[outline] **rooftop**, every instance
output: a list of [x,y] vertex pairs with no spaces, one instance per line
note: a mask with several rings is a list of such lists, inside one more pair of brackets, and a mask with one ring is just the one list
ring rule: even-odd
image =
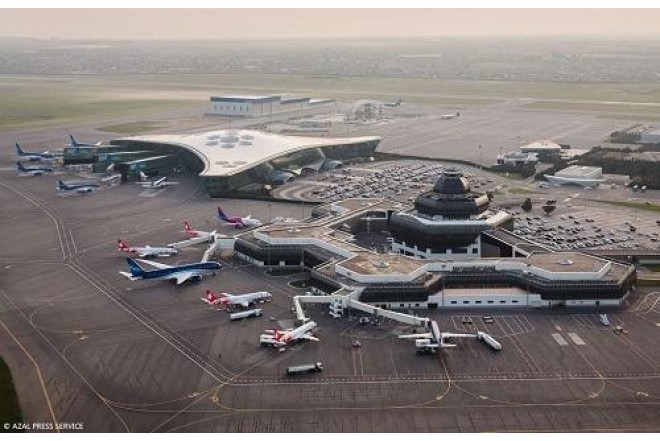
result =
[[112,141],[116,142],[129,141],[150,144],[164,144],[175,145],[186,149],[196,154],[204,163],[205,167],[199,176],[227,176],[239,173],[260,164],[284,155],[308,149],[327,146],[351,144],[373,141],[380,141],[380,137],[324,138],[286,136],[250,130],[218,130],[209,132],[193,134],[178,134],[146,135],[122,138]]
[[553,141],[547,140],[539,140],[526,145],[520,147],[521,150],[561,150],[561,146]]

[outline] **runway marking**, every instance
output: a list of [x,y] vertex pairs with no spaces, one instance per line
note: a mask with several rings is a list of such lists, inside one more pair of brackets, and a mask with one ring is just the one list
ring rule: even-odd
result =
[[567,333],[568,337],[577,345],[586,345],[586,344],[581,338],[578,334],[574,333]]
[[552,333],[551,335],[557,343],[558,345],[563,346],[568,346],[568,343],[560,334],[556,333]]

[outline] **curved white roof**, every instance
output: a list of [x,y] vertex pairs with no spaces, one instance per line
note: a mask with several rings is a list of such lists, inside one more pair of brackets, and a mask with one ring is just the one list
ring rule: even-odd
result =
[[147,143],[175,145],[195,153],[204,163],[205,167],[199,176],[227,176],[239,173],[260,164],[284,155],[307,149],[337,145],[355,144],[371,141],[378,141],[382,138],[371,136],[347,138],[321,138],[290,136],[286,136],[250,130],[233,130],[229,129],[193,134],[144,135],[118,139],[114,141],[137,141]]

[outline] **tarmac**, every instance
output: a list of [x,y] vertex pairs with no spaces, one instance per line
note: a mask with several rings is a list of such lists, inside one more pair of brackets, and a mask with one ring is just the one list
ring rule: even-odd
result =
[[[199,283],[178,287],[162,281],[130,281],[117,273],[126,270],[125,256],[116,250],[118,237],[134,245],[161,245],[184,239],[182,221],[189,221],[193,228],[231,235],[237,230],[219,222],[214,211],[218,204],[231,213],[250,214],[257,218],[306,217],[312,210],[309,204],[237,200],[209,200],[195,176],[171,176],[182,185],[151,193],[132,183],[103,189],[93,194],[62,197],[55,191],[55,180],[81,178],[64,172],[54,177],[16,177],[10,148],[0,151],[0,211],[2,250],[0,257],[0,354],[10,367],[26,423],[81,423],[85,432],[417,432],[658,431],[660,427],[660,352],[656,343],[660,321],[660,292],[638,287],[623,310],[551,310],[428,311],[444,331],[486,331],[504,345],[500,353],[475,340],[458,340],[458,347],[427,356],[417,355],[413,342],[396,338],[408,328],[386,320],[380,326],[360,325],[356,315],[333,320],[321,306],[306,307],[307,315],[319,324],[315,332],[321,341],[296,344],[284,351],[259,347],[258,339],[263,330],[290,327],[293,323],[292,296],[306,292],[288,284],[301,275],[272,276],[234,259],[222,257],[223,270]],[[273,301],[262,305],[264,316],[230,323],[227,313],[200,301],[206,289],[238,293],[266,290],[273,294]],[[287,366],[318,361],[324,363],[324,372],[290,378],[284,375]],[[193,247],[161,262],[178,263],[198,261],[204,248]],[[607,312],[614,326],[622,326],[628,333],[617,333],[599,323],[597,313]],[[495,318],[491,325],[482,321],[485,313]],[[469,315],[472,325],[461,323]],[[363,346],[352,347],[356,338]]]

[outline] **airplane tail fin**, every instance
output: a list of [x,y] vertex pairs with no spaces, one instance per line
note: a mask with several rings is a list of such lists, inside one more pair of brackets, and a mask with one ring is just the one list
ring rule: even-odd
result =
[[219,205],[217,209],[218,211],[218,215],[221,220],[228,221],[228,219],[226,215],[223,211],[221,207]]
[[145,273],[144,269],[140,267],[138,263],[133,259],[131,258],[127,258],[128,267],[129,267],[132,276],[134,277],[138,277],[144,275]]
[[130,249],[124,241],[120,239],[118,239],[118,251],[121,251],[128,252]]
[[184,221],[184,231],[188,232],[192,230],[192,229],[187,221]]
[[63,190],[67,189],[66,188],[66,186],[62,180],[58,180],[58,189]]
[[17,161],[16,163],[18,172],[25,172],[26,170],[24,166],[23,166],[21,162]]
[[71,146],[78,146],[79,144],[71,134],[69,135],[70,139]]
[[19,143],[17,141],[15,144],[16,150],[19,156],[24,154],[24,152],[21,147]]
[[209,303],[214,303],[218,301],[219,299],[219,298],[214,292],[209,289],[207,289],[206,292],[206,298]]
[[140,181],[143,182],[147,182],[148,180],[148,178],[146,174],[142,171],[139,172],[140,177]]

